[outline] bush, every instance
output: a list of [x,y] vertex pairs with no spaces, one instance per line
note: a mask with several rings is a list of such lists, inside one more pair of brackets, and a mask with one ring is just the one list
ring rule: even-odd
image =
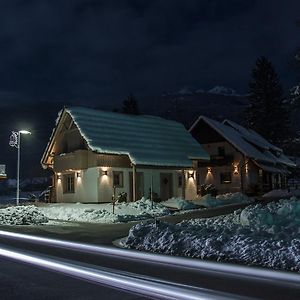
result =
[[210,194],[210,195],[215,197],[216,196],[218,192],[215,186],[211,184],[204,184],[200,186],[202,187],[201,188],[200,192],[201,196],[203,196],[209,194]]

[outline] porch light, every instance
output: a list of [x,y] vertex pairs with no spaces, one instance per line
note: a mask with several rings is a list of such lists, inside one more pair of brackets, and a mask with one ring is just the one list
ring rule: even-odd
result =
[[61,180],[61,174],[59,172],[57,175],[57,180]]
[[101,171],[104,173],[102,174],[107,176],[108,175],[108,171],[106,170]]
[[191,170],[188,174],[188,178],[194,178],[194,172],[192,171]]
[[236,174],[239,174],[238,166],[236,165],[234,165],[234,172],[232,173]]
[[78,178],[82,177],[81,176],[81,172],[80,171],[76,172],[77,179]]
[[211,171],[211,167],[208,167],[207,169],[207,173],[211,173],[212,169]]

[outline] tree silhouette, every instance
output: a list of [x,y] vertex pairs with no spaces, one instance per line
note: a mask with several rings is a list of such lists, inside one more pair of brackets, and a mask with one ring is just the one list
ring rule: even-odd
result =
[[271,62],[265,57],[263,56],[257,59],[255,66],[252,70],[252,77],[249,84],[249,96],[248,96],[250,104],[245,113],[246,117],[246,126],[256,131],[270,141],[275,143],[279,143],[285,139],[289,134],[289,118],[288,109],[284,106],[283,99],[283,91],[278,77]]
[[122,113],[135,115],[139,115],[140,113],[138,107],[137,101],[135,97],[131,94],[129,94],[125,100],[123,102]]

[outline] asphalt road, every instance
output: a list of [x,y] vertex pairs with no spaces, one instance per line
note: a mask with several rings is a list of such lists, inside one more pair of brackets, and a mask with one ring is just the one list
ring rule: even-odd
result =
[[[238,278],[226,277],[222,274],[212,273],[191,269],[167,266],[163,264],[156,264],[120,257],[105,255],[84,254],[73,251],[34,244],[22,241],[17,241],[1,237],[0,246],[9,247],[18,251],[27,251],[88,264],[97,267],[104,267],[138,274],[140,276],[148,276],[209,289],[217,289],[222,292],[233,293],[239,295],[249,296],[259,299],[300,299],[300,292],[299,287],[288,288],[280,285],[277,286],[269,282],[244,281]],[[98,286],[69,277],[5,259],[0,259],[0,299],[7,299],[126,299],[147,299],[144,297],[130,294],[102,286]],[[84,224],[70,223],[63,226],[56,225],[34,226],[1,226],[0,229],[64,240],[103,245],[110,245],[113,240],[127,235],[128,231],[134,223],[120,224]],[[167,221],[176,222],[189,218],[205,217],[227,213],[237,208],[235,205],[227,208],[194,212],[188,214],[162,218]]]

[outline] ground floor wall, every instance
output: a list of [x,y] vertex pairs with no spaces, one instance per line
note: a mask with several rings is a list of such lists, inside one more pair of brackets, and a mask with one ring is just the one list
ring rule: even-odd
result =
[[[133,168],[99,167],[94,167],[83,170],[60,173],[55,173],[56,181],[56,202],[75,202],[96,203],[111,202],[114,196],[116,198],[122,194],[126,194],[127,201],[132,201],[133,197]],[[157,199],[166,200],[172,197],[184,197],[191,200],[197,198],[197,188],[195,172],[190,170],[184,170],[184,178],[182,170],[166,169],[162,169],[136,168],[136,198],[139,199],[143,197],[150,198],[152,189],[153,197]]]

